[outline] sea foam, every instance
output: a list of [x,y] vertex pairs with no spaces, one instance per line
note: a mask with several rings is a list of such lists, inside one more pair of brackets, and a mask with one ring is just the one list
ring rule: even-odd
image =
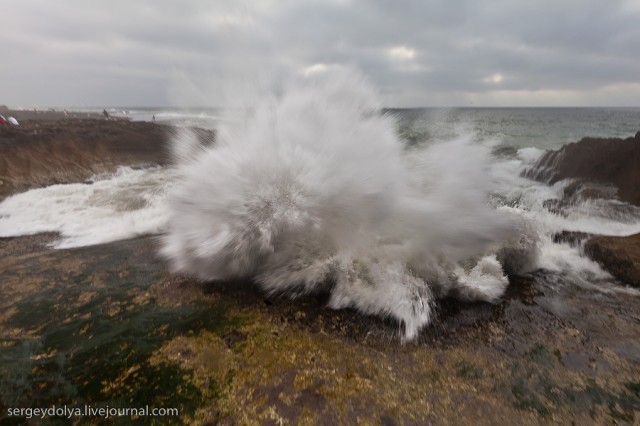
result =
[[[432,320],[434,299],[450,295],[465,300],[498,301],[508,283],[501,262],[509,259],[504,246],[522,245],[520,224],[513,214],[493,208],[487,200],[493,184],[487,172],[491,150],[464,138],[408,151],[397,137],[395,117],[379,113],[380,102],[374,89],[356,71],[342,70],[296,81],[285,87],[281,95],[255,107],[249,119],[220,127],[215,143],[205,147],[197,144],[197,138],[184,133],[174,141],[178,181],[168,194],[169,219],[160,252],[174,272],[190,274],[203,280],[252,279],[268,293],[282,293],[294,297],[320,291],[330,292],[329,306],[336,309],[351,307],[364,313],[393,317],[403,324],[405,338],[413,339],[421,328]],[[531,243],[525,251],[531,254],[536,251]]]
[[172,170],[157,167],[142,169],[132,169],[128,167],[120,167],[115,173],[92,177],[93,182],[54,185],[47,187],[34,189],[8,197],[0,205],[0,238],[49,232],[59,233],[61,237],[52,243],[52,247],[60,249],[100,244],[134,237],[140,235],[161,233],[167,220],[164,195],[172,179]]

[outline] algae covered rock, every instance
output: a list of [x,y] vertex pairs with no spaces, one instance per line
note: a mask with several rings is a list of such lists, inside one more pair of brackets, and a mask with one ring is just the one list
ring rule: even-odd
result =
[[600,236],[590,239],[585,245],[585,251],[588,255],[599,263],[616,278],[629,285],[636,287],[640,287],[640,233],[625,237]]
[[[0,268],[4,271],[0,289],[0,423],[27,424],[26,418],[7,418],[7,408],[50,405],[178,408],[178,417],[129,417],[114,420],[123,424],[417,424],[507,424],[515,418],[523,425],[556,422],[585,424],[634,423],[640,408],[640,328],[637,321],[640,300],[548,286],[560,277],[541,273],[513,278],[506,298],[498,305],[445,300],[439,305],[437,323],[425,330],[413,344],[400,344],[398,323],[347,311],[328,310],[321,299],[287,300],[264,296],[249,282],[218,282],[200,283],[186,277],[171,277],[155,255],[155,240],[149,237],[72,250],[52,250],[46,247],[55,235],[0,239]],[[113,419],[53,419],[47,420],[73,424],[85,420],[93,424],[113,424]]]

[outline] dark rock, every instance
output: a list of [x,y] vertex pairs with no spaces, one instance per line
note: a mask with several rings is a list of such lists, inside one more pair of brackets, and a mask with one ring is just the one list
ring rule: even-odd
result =
[[[118,166],[161,165],[170,161],[166,143],[173,132],[173,127],[145,122],[133,122],[124,120],[71,119],[69,120],[29,120],[22,122],[19,127],[0,127],[0,200],[6,196],[33,188],[62,183],[81,183],[96,174],[114,172]],[[213,137],[212,131],[198,130],[197,135],[201,140]]]
[[590,233],[575,231],[569,231],[565,230],[554,234],[552,238],[554,243],[567,243],[571,246],[574,247],[582,245],[584,241],[594,236]]
[[599,198],[608,196],[607,185],[614,185],[617,189],[617,195],[620,200],[636,205],[640,205],[640,131],[635,136],[626,139],[612,138],[608,139],[584,138],[576,143],[571,143],[556,151],[547,151],[533,168],[526,170],[522,175],[535,180],[544,181],[552,184],[561,180],[571,178],[578,179],[577,183],[567,188],[570,196],[578,192],[581,187],[581,182],[592,182],[605,185],[606,189],[592,189],[581,195],[585,197],[591,197]]
[[[48,406],[64,403],[99,405],[175,407],[181,415],[166,421],[187,424],[348,424],[357,422],[376,424],[505,424],[518,417],[520,423],[636,424],[640,397],[638,346],[640,299],[559,285],[567,278],[547,270],[510,278],[511,286],[500,304],[441,302],[432,324],[413,343],[400,345],[398,323],[345,311],[327,310],[322,297],[305,297],[292,302],[271,296],[266,301],[253,282],[202,282],[171,275],[156,255],[156,239],[149,237],[69,250],[53,250],[47,247],[56,234],[0,239],[0,386],[0,424],[25,421],[7,416],[7,407]],[[131,134],[126,129],[137,124],[101,122],[75,123],[70,135],[47,123],[33,125],[64,153],[48,160],[46,146],[21,134],[12,142],[0,133],[0,176],[23,177],[24,186],[46,184],[47,179],[67,181],[95,171],[89,165],[109,166],[117,161],[160,162],[167,160],[155,144],[133,140],[133,134],[155,135],[148,122]],[[638,266],[639,236],[612,240],[635,254],[630,263]],[[55,161],[74,171],[70,176],[51,175]],[[77,136],[84,126],[94,126],[88,137]],[[608,247],[600,237],[592,239],[597,247]],[[106,135],[129,135],[127,139],[109,139]],[[5,158],[6,152],[25,154]]]
[[585,252],[593,259],[599,263],[609,272],[615,277],[621,281],[631,286],[640,287],[640,233],[625,237],[621,237],[601,236],[593,238],[585,244]]
[[313,297],[289,301],[274,297],[268,306],[255,285],[244,282],[202,284],[188,278],[171,276],[156,255],[155,238],[149,237],[69,250],[53,250],[46,247],[55,234],[0,239],[0,336],[0,424],[25,420],[7,417],[7,407],[48,406],[66,401],[94,406],[119,405],[177,407],[181,417],[169,419],[179,424],[270,424],[270,418],[289,424],[352,424],[357,419],[370,424],[474,424],[508,424],[515,417],[532,424],[548,423],[551,418],[562,424],[637,424],[640,399],[638,378],[640,329],[638,318],[640,299],[555,285],[565,278],[548,271],[513,277],[507,294],[500,304],[464,304],[451,300],[443,301],[433,322],[414,343],[400,344],[397,324],[347,311],[331,311]]
[[572,182],[563,189],[563,199],[570,203],[574,204],[582,201],[598,199],[610,199],[615,198],[617,191],[617,187],[607,183],[601,184],[603,183],[598,184],[593,182],[585,182],[581,180],[577,180]]

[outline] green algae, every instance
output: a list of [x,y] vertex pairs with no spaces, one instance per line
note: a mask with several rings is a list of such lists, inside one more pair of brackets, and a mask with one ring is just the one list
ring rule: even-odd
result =
[[484,371],[480,368],[469,362],[464,360],[463,360],[456,364],[456,375],[461,378],[469,380],[478,380],[482,379],[484,375]]
[[[21,331],[18,338],[4,340],[0,348],[0,394],[2,398],[2,416],[7,415],[6,407],[45,407],[57,404],[126,407],[144,406],[178,408],[182,422],[193,414],[202,401],[202,391],[193,385],[191,375],[172,364],[152,364],[150,360],[155,350],[172,337],[207,330],[223,334],[236,328],[241,320],[227,316],[224,305],[201,302],[182,306],[161,304],[152,296],[137,300],[133,295],[144,293],[162,276],[157,269],[138,270],[133,273],[108,274],[99,286],[92,281],[93,274],[84,273],[68,275],[56,285],[44,287],[41,292],[30,292],[13,304],[12,313],[2,325],[4,329]],[[119,271],[120,261],[131,267],[130,256],[115,256],[111,258],[90,259]],[[210,387],[215,389],[218,383],[211,383]],[[139,419],[143,424],[150,420]],[[92,297],[82,297],[90,292]]]
[[637,420],[634,413],[640,411],[640,383],[628,382],[623,384],[623,388],[614,393],[605,389],[594,381],[589,381],[587,385],[582,389],[566,389],[567,395],[576,406],[583,407],[588,410],[592,418],[595,418],[596,412],[594,408],[597,406],[606,406],[612,418],[627,422],[631,422]]
[[549,414],[549,410],[544,403],[544,400],[539,397],[536,392],[531,390],[524,379],[520,378],[515,381],[512,386],[511,389],[514,399],[513,406],[518,409],[523,410],[533,410],[542,416],[546,416]]
[[[311,424],[322,423],[401,424],[452,423],[504,424],[516,417],[522,423],[558,422],[601,423],[637,421],[640,387],[634,364],[607,348],[586,345],[579,332],[537,309],[535,303],[506,302],[487,315],[488,306],[477,306],[479,322],[473,320],[473,309],[456,306],[453,331],[428,337],[419,343],[401,345],[392,332],[370,333],[383,324],[354,314],[326,311],[316,302],[264,301],[252,288],[218,283],[203,286],[185,278],[169,277],[144,240],[77,250],[47,252],[34,261],[33,257],[18,258],[1,290],[15,299],[9,304],[0,301],[0,393],[3,407],[17,405],[75,404],[172,407],[180,408],[180,418],[120,419],[120,424],[141,423],[211,424]],[[566,355],[588,353],[588,363],[566,367]],[[455,322],[457,317],[468,316],[466,322]],[[21,420],[0,417],[1,422]],[[600,370],[590,370],[592,361]]]
[[[593,420],[597,420],[604,408],[612,418],[628,422],[636,421],[636,412],[640,411],[640,384],[635,382],[626,382],[619,386],[611,386],[604,387],[592,379],[578,382],[563,386],[553,378],[551,370],[536,370],[529,365],[524,367],[519,363],[515,363],[511,370],[514,378],[511,390],[513,399],[512,406],[520,410],[533,411],[545,418],[557,413],[561,413],[567,409],[576,416],[586,413]],[[528,355],[534,362],[549,365],[549,352],[537,344]]]
[[[148,360],[156,349],[167,339],[180,334],[197,332],[203,329],[224,331],[235,323],[225,318],[223,310],[206,305],[171,308],[146,307],[141,309],[129,307],[112,316],[99,310],[101,297],[80,308],[81,319],[66,321],[63,326],[54,326],[77,309],[53,309],[52,304],[37,303],[36,313],[53,318],[44,327],[36,324],[38,316],[27,314],[34,312],[28,302],[22,302],[12,327],[40,327],[41,338],[18,341],[10,347],[0,349],[3,378],[0,389],[6,406],[45,406],[55,403],[64,403],[121,406],[136,406],[143,403],[158,407],[176,407],[187,417],[201,401],[201,394],[176,366],[170,365],[152,366]],[[132,366],[136,366],[135,374],[125,375],[116,386],[111,385]],[[90,314],[89,319],[84,319],[82,313]],[[105,297],[109,302],[114,299]]]
[[536,343],[532,348],[525,356],[534,362],[547,366],[551,366],[556,361],[556,357],[545,345],[540,343]]

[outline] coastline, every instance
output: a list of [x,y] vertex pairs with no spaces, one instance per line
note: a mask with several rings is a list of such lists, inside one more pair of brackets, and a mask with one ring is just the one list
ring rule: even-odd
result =
[[[611,199],[623,201],[632,206],[640,207],[640,144],[640,131],[635,136],[623,139],[617,138],[593,138],[587,137],[556,150],[547,151],[534,166],[523,172],[523,176],[550,184],[570,178],[573,182],[565,188],[562,200],[554,200],[550,207],[561,215],[564,206],[575,203]],[[573,234],[574,243],[582,247],[585,254],[597,262],[612,275],[624,284],[640,288],[640,251],[638,244],[640,233],[627,236],[612,236],[605,234],[581,235],[574,233],[566,233]]]
[[[102,114],[69,111],[66,117],[64,111],[32,111],[12,110],[0,107],[0,111],[5,117],[14,116],[19,122],[19,126],[6,125],[0,127],[0,201],[10,195],[30,189],[56,184],[71,183],[82,183],[94,175],[115,172],[119,166],[141,167],[166,165],[171,162],[168,142],[179,128],[166,122],[133,121],[126,117],[112,116],[107,120]],[[191,128],[204,145],[215,139],[215,131],[192,127]]]
[[154,237],[141,237],[109,244],[55,251],[42,246],[54,235],[39,235],[0,240],[0,267],[5,271],[1,287],[0,326],[4,343],[0,346],[2,415],[8,406],[45,406],[68,403],[117,406],[124,395],[131,404],[179,408],[181,423],[261,424],[273,412],[293,423],[311,419],[341,423],[357,417],[375,422],[394,417],[409,425],[429,422],[495,424],[518,418],[525,424],[550,420],[607,423],[612,420],[632,421],[639,403],[637,370],[640,332],[635,319],[640,305],[637,297],[590,297],[589,293],[560,290],[564,310],[549,310],[558,299],[558,289],[550,289],[539,274],[513,278],[505,299],[497,305],[442,302],[437,323],[425,330],[415,344],[399,344],[397,324],[349,310],[335,311],[325,308],[321,296],[294,300],[265,296],[249,282],[201,283],[187,277],[170,275],[157,257]]
[[[0,367],[1,421],[6,420],[7,406],[43,406],[68,403],[117,406],[125,399],[132,404],[180,408],[182,423],[265,423],[276,413],[281,421],[342,423],[357,418],[374,423],[424,424],[429,422],[495,424],[519,418],[522,423],[567,422],[593,423],[633,422],[640,405],[638,297],[563,288],[562,276],[542,271],[511,277],[506,296],[499,304],[441,302],[436,322],[422,333],[416,343],[400,345],[398,324],[347,310],[335,311],[325,308],[322,296],[290,300],[262,294],[250,281],[202,283],[188,277],[171,275],[157,256],[157,237],[144,236],[113,243],[63,250],[49,249],[56,233],[0,239],[0,269],[4,271],[0,288]],[[21,120],[21,127],[0,129],[0,174],[10,185],[0,185],[0,198],[25,189],[57,183],[82,182],[93,174],[111,171],[121,165],[166,164],[168,157],[164,142],[174,128],[157,124],[98,119]]]
[[97,113],[93,113],[68,110],[66,116],[64,111],[51,109],[42,110],[34,109],[11,109],[4,105],[0,105],[0,114],[6,117],[12,116],[17,119],[20,123],[25,120],[55,121],[62,120],[67,120],[71,119],[75,120],[82,119],[104,119],[104,115]]
[[0,200],[9,195],[29,189],[62,183],[80,183],[96,174],[114,172],[119,166],[162,165],[169,161],[165,142],[174,130],[171,126],[144,122],[133,122],[126,120],[108,120],[96,118],[76,118],[66,119],[58,117],[63,113],[45,113],[46,119],[26,119],[21,121],[19,126],[0,126]]

